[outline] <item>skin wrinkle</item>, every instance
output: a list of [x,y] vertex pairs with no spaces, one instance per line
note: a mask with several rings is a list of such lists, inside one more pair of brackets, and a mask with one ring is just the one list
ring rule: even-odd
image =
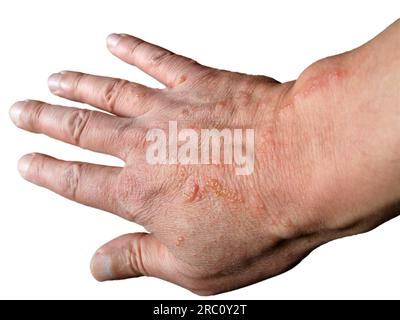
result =
[[[40,133],[96,151],[116,155],[125,161],[124,168],[117,168],[63,161],[38,154],[30,158],[26,172],[22,174],[26,179],[79,202],[103,209],[140,224],[150,233],[127,234],[105,244],[94,256],[91,267],[93,275],[100,281],[148,275],[161,278],[203,295],[232,290],[282,273],[296,265],[314,249],[331,240],[369,230],[397,215],[400,196],[397,164],[399,143],[397,118],[400,98],[398,89],[400,20],[364,46],[343,54],[319,60],[304,70],[297,80],[284,83],[262,76],[253,76],[204,67],[191,60],[131,36],[112,35],[108,48],[115,56],[145,71],[165,85],[165,89],[153,89],[123,80],[69,72],[64,73],[59,88],[52,82],[52,92],[63,97],[94,105],[113,114],[52,106],[41,102],[27,102],[9,114],[20,128]],[[255,129],[255,153],[254,174],[247,176],[236,176],[234,165],[151,165],[146,162],[145,153],[148,143],[145,138],[147,130],[155,128],[168,130],[170,121],[177,121],[178,130],[189,127],[199,133],[203,129]]]
[[[36,104],[36,108],[34,108],[34,113],[29,116],[28,121],[29,128],[33,128],[35,126],[33,125],[35,122],[39,122],[42,112],[46,104],[45,103],[37,102],[33,102]],[[31,130],[33,129],[28,129]]]
[[82,169],[82,164],[76,163],[74,163],[67,167],[64,178],[62,180],[66,181],[65,186],[65,194],[71,199],[76,199],[76,194],[79,187],[79,182]]
[[130,49],[129,47],[129,51],[128,55],[133,58],[135,57],[135,51],[137,51],[137,49],[141,46],[146,44],[145,41],[139,39],[138,42],[134,43],[133,42]]
[[[85,74],[81,73],[77,73],[76,72],[74,81],[72,83],[72,91],[77,92],[78,92],[77,88],[79,88],[83,78],[85,77]],[[60,82],[60,86],[62,90],[63,89],[63,85],[62,87],[63,82],[61,80]],[[79,100],[79,97],[78,98]]]
[[[125,139],[126,136],[131,136],[133,137],[138,135],[137,133],[133,135],[132,132],[135,131],[137,132],[139,130],[135,125],[135,121],[133,120],[127,119],[123,119],[115,130],[114,134],[110,137],[111,141],[109,142],[114,143],[112,142],[117,141],[120,139]],[[126,146],[126,144],[120,154],[121,159],[125,161],[128,161],[129,155],[133,153],[130,151],[134,148],[140,146],[138,145],[132,145]],[[137,141],[136,139],[133,141]]]
[[118,79],[113,82],[105,87],[104,95],[104,99],[107,110],[111,113],[115,113],[115,106],[119,99],[120,101],[121,95],[125,95],[126,86],[128,86],[129,82],[125,80],[119,79]]
[[131,267],[133,272],[137,272],[141,275],[147,276],[149,274],[148,273],[145,268],[143,261],[143,255],[142,251],[143,237],[147,237],[144,234],[136,240],[133,244],[133,249],[132,247],[130,256],[132,257],[131,262]]
[[76,145],[82,145],[81,138],[82,134],[86,129],[91,118],[93,113],[91,111],[87,110],[74,110],[70,118],[67,118],[66,125],[66,129],[67,135],[69,135],[72,139],[72,143]]
[[[150,63],[149,68],[152,68],[150,69],[155,70],[163,66],[167,61],[167,60],[172,58],[173,56],[172,52],[171,52],[163,50],[159,52],[154,54],[150,59]],[[173,83],[169,84],[168,83],[168,87],[173,87]]]

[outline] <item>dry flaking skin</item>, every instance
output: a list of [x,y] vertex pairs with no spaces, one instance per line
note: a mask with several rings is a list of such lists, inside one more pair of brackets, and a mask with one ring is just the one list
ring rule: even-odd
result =
[[[33,100],[19,102],[12,107],[10,114],[16,126],[94,151],[112,155],[126,161],[123,168],[60,160],[41,154],[27,155],[20,160],[19,169],[24,178],[80,203],[108,211],[144,226],[148,233],[127,234],[111,241],[100,248],[92,259],[91,268],[95,278],[102,281],[147,275],[162,278],[200,294],[213,294],[241,287],[284,272],[298,263],[312,250],[323,243],[344,236],[367,231],[396,215],[400,194],[399,146],[400,90],[400,24],[399,20],[380,35],[363,46],[347,53],[321,60],[308,67],[295,82],[280,83],[271,78],[213,69],[132,36],[112,34],[108,39],[108,49],[123,61],[136,66],[165,85],[165,89],[155,89],[124,80],[67,71],[49,77],[49,89],[58,96],[92,105],[106,112],[56,106]],[[203,129],[253,129],[255,137],[254,173],[247,175],[236,175],[234,164],[184,165],[179,163],[150,165],[146,160],[146,132],[155,128],[167,130],[169,121],[177,121],[179,128],[194,129],[198,134]]]

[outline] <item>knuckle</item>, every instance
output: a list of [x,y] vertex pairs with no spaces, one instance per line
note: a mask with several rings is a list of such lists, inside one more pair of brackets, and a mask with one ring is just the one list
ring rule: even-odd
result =
[[158,67],[172,58],[174,55],[173,53],[167,50],[160,50],[152,55],[150,59],[150,62],[152,66],[156,68]]
[[190,67],[197,66],[199,67],[199,65],[196,60],[195,60],[191,58],[184,57],[177,55],[175,57],[176,60],[182,63],[180,63],[180,68],[183,69],[189,69]]
[[144,262],[143,256],[144,252],[143,247],[146,234],[142,234],[137,238],[133,241],[131,243],[128,250],[128,256],[129,266],[133,273],[134,274],[138,274],[147,276],[149,275],[145,267]]
[[120,79],[116,79],[110,83],[105,86],[103,90],[103,98],[104,104],[107,109],[108,110],[112,112],[114,111],[116,105],[123,102],[127,95],[127,94],[130,90],[130,82],[126,80]]
[[123,141],[123,148],[121,148],[121,156],[125,159],[129,159],[130,155],[134,153],[134,151],[143,151],[146,146],[146,135],[144,129],[138,128],[135,124],[135,120],[131,119],[122,119],[115,126],[110,140],[115,142],[118,141]]
[[133,149],[141,151],[145,149],[146,145],[146,136],[144,130],[137,128],[130,128],[130,129],[127,134],[128,136],[128,145],[130,150],[134,150]]
[[80,179],[83,168],[84,165],[80,163],[72,163],[67,166],[64,171],[62,175],[63,187],[61,191],[69,198],[71,199],[75,199],[76,198],[76,194],[79,187]]
[[119,202],[123,205],[127,207],[128,211],[135,211],[144,205],[148,198],[148,195],[144,187],[140,181],[140,178],[130,172],[122,172],[119,178],[118,185],[118,194],[117,194]]
[[88,125],[89,121],[93,114],[93,111],[89,110],[76,109],[66,116],[64,125],[64,129],[68,137],[70,137],[72,143],[77,145],[81,145],[81,138]]
[[224,71],[214,69],[202,66],[197,64],[197,62],[194,62],[198,68],[189,79],[188,83],[185,85],[190,89],[196,89],[201,91],[199,91],[207,100],[209,90],[215,90],[215,88],[222,88],[223,83],[222,79],[224,78]]
[[148,224],[151,216],[153,200],[157,192],[157,191],[152,185],[147,178],[149,175],[143,171],[141,174],[134,173],[132,169],[124,169],[120,174],[117,185],[115,199],[116,197],[117,206],[119,210],[126,219],[137,222],[143,225]]

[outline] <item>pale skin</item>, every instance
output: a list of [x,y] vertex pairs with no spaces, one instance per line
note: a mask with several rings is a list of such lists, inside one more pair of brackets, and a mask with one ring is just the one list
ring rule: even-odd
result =
[[[55,95],[97,107],[98,111],[51,105],[43,102],[28,100],[14,104],[10,111],[11,118],[18,127],[94,151],[112,155],[123,160],[126,165],[122,168],[59,160],[39,153],[23,156],[19,162],[20,173],[27,180],[77,202],[107,211],[144,226],[148,233],[127,234],[113,240],[98,249],[91,262],[92,276],[101,281],[146,276],[159,277],[202,295],[215,294],[248,285],[276,275],[293,267],[315,248],[333,239],[368,231],[399,214],[400,183],[400,24],[398,20],[375,38],[357,49],[318,61],[306,69],[295,81],[280,83],[268,77],[247,75],[210,68],[134,37],[114,34],[108,37],[107,45],[112,54],[147,73],[165,85],[165,89],[156,89],[123,80],[68,71],[52,75],[49,79],[49,89]],[[169,120],[176,120],[182,128],[253,128],[255,132],[255,163],[253,175],[237,176],[233,165],[150,165],[145,161],[146,131],[152,128],[167,128]]]

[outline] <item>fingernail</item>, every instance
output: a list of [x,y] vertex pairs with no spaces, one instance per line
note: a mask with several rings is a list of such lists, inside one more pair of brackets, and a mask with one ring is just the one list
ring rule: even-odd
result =
[[25,176],[28,170],[31,163],[32,157],[33,159],[33,154],[29,154],[24,156],[19,160],[18,165],[18,169],[22,177],[26,177]]
[[54,93],[60,88],[60,84],[62,75],[62,73],[53,73],[48,79],[48,86],[51,92]]
[[120,34],[110,34],[107,38],[107,45],[110,47],[116,47],[116,46],[122,37],[122,35]]
[[99,281],[103,281],[113,279],[113,274],[111,270],[111,260],[109,256],[98,253],[96,253],[93,257],[91,261],[91,272],[95,279]]
[[12,105],[9,111],[9,114],[11,119],[14,123],[14,124],[18,126],[20,118],[20,116],[23,110],[25,103],[25,101],[19,101]]

